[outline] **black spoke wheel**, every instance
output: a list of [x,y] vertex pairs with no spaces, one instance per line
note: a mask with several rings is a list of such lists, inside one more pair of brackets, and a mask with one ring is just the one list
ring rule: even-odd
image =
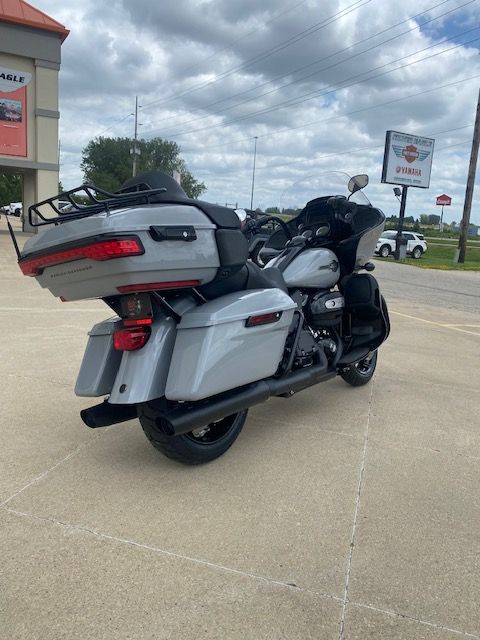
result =
[[361,386],[367,384],[372,378],[376,368],[377,362],[377,350],[375,350],[359,362],[349,366],[339,372],[343,380],[352,386]]
[[143,430],[152,446],[169,458],[181,463],[191,465],[201,464],[212,461],[222,455],[234,442],[240,433],[246,421],[248,410],[233,414],[220,420],[198,428],[188,433],[176,436],[167,435],[158,428],[156,420],[160,413],[148,402],[139,409],[139,419]]

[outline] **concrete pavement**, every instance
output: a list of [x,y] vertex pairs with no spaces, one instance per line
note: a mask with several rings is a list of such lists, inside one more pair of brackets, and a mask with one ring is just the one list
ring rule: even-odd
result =
[[20,273],[4,232],[0,232],[0,315],[2,319],[0,449],[0,629],[8,640],[56,639],[273,639],[429,639],[480,638],[480,425],[478,363],[480,345],[479,290],[469,283],[463,291],[477,296],[442,298],[442,284],[421,297],[415,284],[429,285],[430,272],[410,280],[405,267],[383,264],[377,270],[392,311],[392,335],[381,350],[375,382],[361,389],[349,388],[340,378],[307,390],[288,400],[276,399],[254,409],[237,443],[220,460],[200,468],[179,467],[151,448],[136,421],[92,432],[80,422],[79,409],[92,403],[74,397],[73,386],[90,326],[110,313],[100,302],[62,304]]

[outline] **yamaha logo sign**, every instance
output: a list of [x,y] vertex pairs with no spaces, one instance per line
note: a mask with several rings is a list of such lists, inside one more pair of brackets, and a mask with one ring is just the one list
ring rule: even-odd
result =
[[432,160],[434,145],[434,139],[426,138],[393,131],[387,131],[382,176],[382,182],[386,183],[425,188],[429,187]]

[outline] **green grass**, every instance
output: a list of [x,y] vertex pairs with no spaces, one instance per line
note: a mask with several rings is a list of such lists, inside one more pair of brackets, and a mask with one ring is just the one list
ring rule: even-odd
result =
[[[444,270],[480,271],[480,247],[467,246],[466,259],[465,264],[460,264],[453,262],[456,246],[456,244],[445,244],[445,246],[436,246],[428,243],[428,250],[420,259],[416,260],[409,257],[405,260],[399,262],[403,264],[407,264],[421,268],[430,268]],[[391,257],[385,259],[379,258],[381,260],[388,260],[392,261]]]

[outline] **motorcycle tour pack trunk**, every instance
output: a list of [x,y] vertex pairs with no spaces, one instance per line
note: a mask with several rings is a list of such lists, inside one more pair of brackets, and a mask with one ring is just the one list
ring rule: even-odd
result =
[[[72,201],[74,212],[47,221],[40,206],[52,203],[53,198],[32,207],[40,219],[41,232],[26,242],[18,263],[24,274],[35,277],[39,284],[64,301],[101,298],[117,315],[92,327],[75,388],[77,396],[106,398],[103,403],[82,411],[82,419],[90,427],[106,426],[138,416],[152,444],[160,431],[168,436],[191,433],[205,425],[214,426],[231,416],[273,396],[285,396],[332,377],[371,354],[389,336],[388,312],[375,278],[369,274],[358,274],[371,256],[384,225],[384,214],[370,206],[360,206],[352,223],[335,223],[335,202],[323,197],[308,203],[296,221],[289,222],[296,237],[263,270],[247,262],[248,244],[233,210],[189,199],[164,175],[168,189],[140,190],[140,179],[128,181],[125,188],[104,202],[93,199],[93,205],[81,208]],[[300,236],[302,224],[330,226],[330,234],[312,243],[309,236]],[[133,328],[139,331],[141,346],[121,340]],[[144,408],[159,408],[152,428]],[[338,206],[351,207],[346,199]]]

